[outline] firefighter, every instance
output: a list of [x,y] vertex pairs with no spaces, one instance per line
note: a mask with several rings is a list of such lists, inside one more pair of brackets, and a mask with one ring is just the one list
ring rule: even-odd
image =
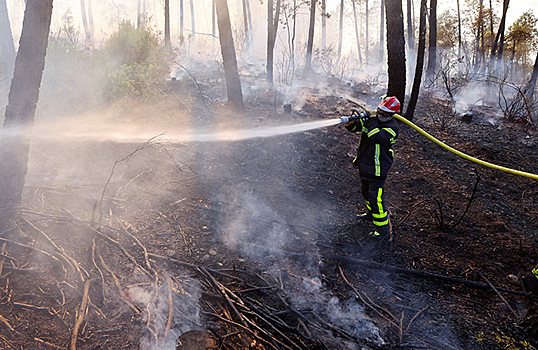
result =
[[353,165],[358,168],[361,180],[361,192],[366,204],[366,212],[357,215],[358,218],[372,221],[375,228],[368,236],[379,239],[391,238],[391,228],[389,214],[384,199],[384,184],[394,159],[393,145],[398,137],[399,127],[393,115],[400,112],[400,103],[396,97],[384,97],[375,111],[367,111],[360,113],[353,111],[360,116],[352,119],[344,125],[351,132],[361,132],[361,137],[356,157],[353,161]]

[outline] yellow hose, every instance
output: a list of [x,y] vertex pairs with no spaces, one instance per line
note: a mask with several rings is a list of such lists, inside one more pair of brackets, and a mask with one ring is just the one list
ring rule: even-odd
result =
[[538,175],[536,174],[520,171],[490,163],[476,158],[466,154],[451,147],[447,145],[441,141],[437,139],[410,121],[403,117],[395,113],[394,117],[398,120],[408,125],[433,142],[447,150],[463,158],[482,165],[490,168],[521,176],[533,179],[538,181]]

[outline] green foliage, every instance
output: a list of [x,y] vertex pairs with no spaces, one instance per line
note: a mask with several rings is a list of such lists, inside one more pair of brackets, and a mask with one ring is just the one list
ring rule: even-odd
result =
[[453,48],[457,48],[458,44],[458,20],[457,15],[454,11],[448,10],[441,14],[438,18],[437,23],[437,27],[438,31],[437,36],[438,41],[437,43],[438,47],[449,49]]
[[163,90],[168,68],[166,60],[167,56],[165,49],[159,45],[159,41],[157,36],[150,28],[136,28],[129,22],[122,22],[119,27],[119,30],[112,35],[106,44],[106,48],[112,63],[112,69],[107,85],[107,91],[106,96],[113,100],[129,97],[134,97],[141,98],[153,96],[158,94]]
[[538,21],[537,17],[533,13],[531,9],[519,17],[509,28],[509,33],[507,36],[507,49],[512,52],[512,58],[521,63],[529,63],[527,58],[531,52],[538,44],[538,31],[536,28]]

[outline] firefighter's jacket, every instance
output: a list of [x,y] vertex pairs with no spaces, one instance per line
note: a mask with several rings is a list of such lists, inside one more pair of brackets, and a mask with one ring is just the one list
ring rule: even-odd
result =
[[393,146],[399,134],[399,127],[397,121],[393,118],[386,122],[381,122],[377,117],[376,112],[370,111],[371,117],[365,120],[355,120],[349,124],[345,125],[348,130],[352,132],[361,132],[361,137],[359,147],[357,150],[357,157],[353,160],[353,164],[359,168],[361,178],[372,180],[385,180],[387,176],[394,159],[394,153]]

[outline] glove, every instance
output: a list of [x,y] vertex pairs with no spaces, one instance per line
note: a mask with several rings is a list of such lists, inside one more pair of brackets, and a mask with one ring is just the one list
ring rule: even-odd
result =
[[368,121],[370,117],[370,113],[368,111],[364,111],[359,113],[359,119],[361,123],[361,125],[365,125],[363,124]]

